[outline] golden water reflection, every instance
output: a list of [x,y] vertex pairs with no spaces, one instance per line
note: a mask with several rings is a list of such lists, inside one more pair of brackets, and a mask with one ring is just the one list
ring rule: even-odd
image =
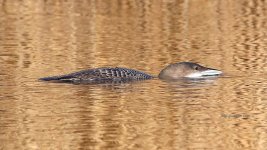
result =
[[[192,1],[185,0],[141,1],[26,1],[0,1],[0,87],[0,149],[181,149],[260,149],[264,150],[267,145],[266,115],[267,71],[266,10],[267,2],[262,0],[242,1],[208,1],[204,0]],[[36,78],[66,73],[82,69],[105,66],[119,66],[137,69],[156,75],[167,64],[180,61],[192,61],[223,70],[226,74],[222,78],[198,81],[185,81],[169,82],[154,80],[116,85],[83,85],[61,84],[37,82]]]

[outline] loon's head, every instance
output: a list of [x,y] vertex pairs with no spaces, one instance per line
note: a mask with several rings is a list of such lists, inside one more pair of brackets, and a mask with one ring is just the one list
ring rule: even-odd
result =
[[195,63],[189,62],[181,62],[179,63],[171,64],[166,67],[160,72],[159,77],[161,79],[173,80],[181,78],[200,78],[210,76],[217,76],[221,74],[222,74],[222,72],[216,69],[208,68]]

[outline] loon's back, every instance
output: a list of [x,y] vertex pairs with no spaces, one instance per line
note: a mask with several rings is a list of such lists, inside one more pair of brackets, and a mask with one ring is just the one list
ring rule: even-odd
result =
[[154,77],[150,75],[143,72],[131,69],[125,68],[115,67],[117,68],[98,68],[86,70],[81,71],[68,74],[59,76],[54,76],[41,78],[38,80],[49,81],[72,81],[76,82],[75,81],[97,82],[108,81],[121,81],[138,80],[142,80],[151,79]]

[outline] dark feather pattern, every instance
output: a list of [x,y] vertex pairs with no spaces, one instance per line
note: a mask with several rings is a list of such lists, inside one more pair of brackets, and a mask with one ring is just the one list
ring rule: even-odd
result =
[[40,80],[47,81],[85,81],[89,82],[90,81],[94,82],[99,81],[116,81],[135,80],[142,80],[151,79],[154,77],[150,75],[143,72],[131,69],[125,68],[115,67],[117,68],[98,68],[86,70],[81,71],[69,74],[59,76],[55,76],[49,77],[40,78]]

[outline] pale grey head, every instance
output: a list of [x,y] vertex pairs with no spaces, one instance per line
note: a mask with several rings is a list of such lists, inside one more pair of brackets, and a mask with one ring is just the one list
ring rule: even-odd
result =
[[168,80],[173,80],[181,78],[200,78],[210,76],[217,76],[221,74],[222,74],[222,72],[216,69],[208,68],[195,63],[189,62],[179,62],[181,63],[177,63],[171,64],[164,68],[160,73],[158,77],[161,79]]

